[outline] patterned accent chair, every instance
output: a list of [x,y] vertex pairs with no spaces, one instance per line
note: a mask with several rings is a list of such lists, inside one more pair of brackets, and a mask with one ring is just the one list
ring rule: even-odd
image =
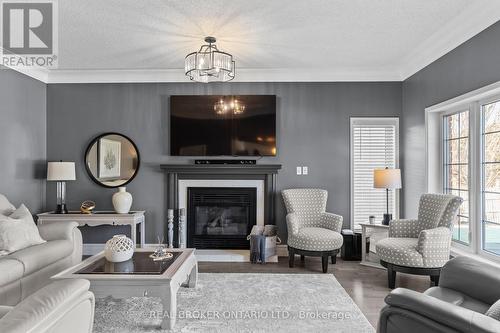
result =
[[322,256],[322,269],[325,274],[328,269],[328,257],[331,257],[332,264],[335,264],[337,255],[343,243],[343,238],[340,233],[342,227],[343,217],[335,214],[325,212],[328,194],[327,190],[317,189],[289,189],[281,191],[287,212],[286,220],[288,231],[288,240],[289,266],[293,268],[295,254],[301,255],[301,260],[304,260],[304,256]]
[[449,260],[451,243],[452,227],[463,199],[454,195],[442,194],[423,194],[420,199],[418,215],[418,219],[394,220],[390,221],[389,230],[389,237],[379,241],[376,245],[376,251],[380,258],[381,264],[388,269],[388,285],[392,290],[395,286],[396,272],[400,272],[419,275],[429,275],[436,286],[439,282],[439,277],[442,266]]

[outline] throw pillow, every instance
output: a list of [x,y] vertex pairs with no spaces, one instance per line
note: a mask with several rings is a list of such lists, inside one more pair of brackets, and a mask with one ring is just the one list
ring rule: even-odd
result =
[[486,313],[486,315],[500,321],[500,299],[499,299],[490,307]]
[[5,215],[9,215],[16,209],[15,206],[12,205],[4,195],[0,194],[0,214]]
[[22,205],[10,215],[0,215],[0,255],[4,255],[35,245],[41,244],[45,242],[41,237],[30,212],[25,205]]

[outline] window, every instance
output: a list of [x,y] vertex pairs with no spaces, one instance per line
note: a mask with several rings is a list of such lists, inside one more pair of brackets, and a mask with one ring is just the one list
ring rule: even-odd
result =
[[444,136],[444,169],[444,192],[453,194],[462,197],[464,201],[460,208],[458,218],[455,222],[453,232],[453,240],[469,245],[469,215],[468,211],[469,204],[468,200],[469,194],[469,169],[468,165],[469,155],[469,110],[443,116],[444,130],[443,129]]
[[[386,191],[383,189],[377,189],[373,188],[373,169],[394,168],[398,168],[399,119],[395,118],[351,118],[351,227],[355,228],[360,223],[367,223],[369,215],[374,215],[377,221],[381,221],[386,210]],[[389,213],[392,213],[394,218],[398,216],[398,197],[395,190],[389,191]]]
[[426,109],[426,143],[427,155],[426,166],[427,188],[428,192],[438,192],[451,193],[462,197],[464,201],[454,224],[453,237],[453,248],[459,250],[463,250],[495,260],[500,261],[500,82],[496,83]]
[[482,137],[481,144],[482,156],[481,167],[482,181],[481,185],[482,201],[482,230],[483,234],[482,241],[482,246],[484,250],[496,255],[500,255],[500,101],[482,105],[481,119],[482,117]]

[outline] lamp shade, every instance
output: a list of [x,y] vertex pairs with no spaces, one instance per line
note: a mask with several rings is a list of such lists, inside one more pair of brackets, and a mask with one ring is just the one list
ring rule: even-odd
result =
[[374,188],[395,189],[401,188],[401,174],[400,169],[391,169],[388,168],[384,169],[374,169]]
[[76,179],[75,172],[75,162],[48,162],[47,173],[47,181],[68,181]]

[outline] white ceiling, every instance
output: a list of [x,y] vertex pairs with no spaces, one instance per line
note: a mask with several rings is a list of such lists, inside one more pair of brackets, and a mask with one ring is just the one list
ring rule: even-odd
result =
[[216,36],[219,48],[234,55],[237,67],[237,81],[376,81],[403,80],[500,19],[500,0],[258,0],[178,0],[174,1],[156,0],[59,0],[59,69],[32,74],[46,82],[187,82],[183,70],[185,54],[198,49],[207,35]]

